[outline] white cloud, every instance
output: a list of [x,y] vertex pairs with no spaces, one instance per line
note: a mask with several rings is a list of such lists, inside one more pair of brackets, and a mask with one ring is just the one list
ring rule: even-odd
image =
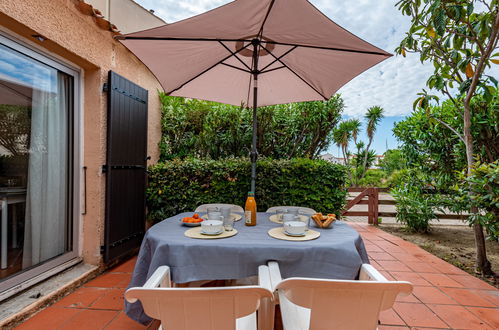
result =
[[[395,56],[361,74],[339,90],[343,97],[347,106],[347,115],[357,117],[361,117],[370,106],[379,105],[385,109],[386,116],[395,116],[406,115],[411,112],[413,102],[433,70],[432,64],[421,64],[418,55],[409,54],[406,58],[399,56]],[[333,0],[310,0],[313,4],[335,22],[365,40],[387,51],[392,53],[404,36],[410,25],[409,17],[402,16],[395,6],[396,0],[359,0],[355,1]],[[201,13],[229,2],[225,0],[134,0],[148,9],[154,9],[156,14],[169,23]],[[499,69],[493,69],[489,74],[499,76]]]

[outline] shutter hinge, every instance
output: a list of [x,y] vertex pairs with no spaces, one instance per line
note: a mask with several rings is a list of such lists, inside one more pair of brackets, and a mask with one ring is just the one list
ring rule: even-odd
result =
[[109,90],[109,85],[108,83],[104,83],[102,89],[103,92],[108,92]]

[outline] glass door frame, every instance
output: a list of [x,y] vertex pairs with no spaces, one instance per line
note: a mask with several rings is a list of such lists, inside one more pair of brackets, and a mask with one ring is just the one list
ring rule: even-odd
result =
[[69,115],[69,139],[68,144],[71,148],[72,158],[68,170],[69,174],[69,188],[72,195],[68,199],[68,215],[70,218],[68,222],[72,227],[71,237],[72,249],[70,251],[41,263],[38,265],[13,275],[0,282],[0,302],[8,297],[33,285],[81,261],[79,257],[80,211],[80,181],[82,165],[81,163],[82,119],[80,92],[82,84],[80,80],[80,69],[69,65],[57,59],[53,56],[37,49],[0,30],[0,44],[42,63],[67,74],[73,77],[73,103]]

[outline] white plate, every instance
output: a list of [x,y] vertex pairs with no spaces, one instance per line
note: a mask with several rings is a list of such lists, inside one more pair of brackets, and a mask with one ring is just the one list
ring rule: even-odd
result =
[[214,236],[222,234],[224,231],[223,229],[218,232],[214,233],[208,233],[201,230],[200,233],[204,235]]
[[[233,220],[234,221],[238,221],[242,219],[242,215],[233,213],[232,212],[231,217]],[[208,219],[208,215],[207,214],[203,214],[199,216],[204,219]]]
[[293,234],[286,232],[288,231],[283,230],[284,233],[289,236],[296,237],[302,237],[306,235],[306,232],[305,232],[301,234]]

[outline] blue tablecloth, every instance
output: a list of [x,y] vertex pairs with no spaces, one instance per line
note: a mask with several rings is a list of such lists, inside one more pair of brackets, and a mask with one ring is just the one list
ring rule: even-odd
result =
[[[150,228],[145,235],[129,287],[142,286],[159,266],[167,265],[171,268],[173,282],[180,283],[202,280],[229,279],[238,279],[256,275],[258,266],[275,259],[279,264],[283,278],[296,277],[328,278],[335,279],[356,279],[362,263],[368,263],[368,257],[361,237],[354,229],[338,220],[331,229],[311,228],[320,232],[321,236],[315,240],[298,242],[278,240],[269,236],[267,230],[280,225],[269,221],[270,214],[258,213],[257,226],[251,227],[245,226],[243,220],[235,223],[238,234],[230,238],[210,240],[194,239],[184,236],[184,231],[190,228],[181,225],[180,219],[194,213],[183,213],[167,219]],[[150,320],[143,312],[142,305],[138,302],[133,304],[125,303],[127,316],[144,324]]]

